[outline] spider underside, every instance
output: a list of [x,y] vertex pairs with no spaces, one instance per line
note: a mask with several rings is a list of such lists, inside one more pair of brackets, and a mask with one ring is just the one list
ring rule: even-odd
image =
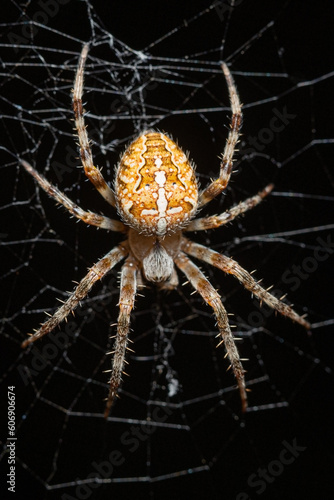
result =
[[234,151],[239,138],[242,119],[241,105],[233,79],[227,65],[223,62],[222,69],[227,83],[232,111],[230,129],[220,165],[220,175],[199,193],[193,167],[188,158],[172,139],[162,133],[149,130],[142,133],[126,150],[117,168],[114,190],[110,188],[99,169],[94,166],[90,145],[85,126],[82,102],[84,69],[88,53],[88,45],[83,46],[75,78],[73,94],[73,108],[80,149],[80,155],[85,174],[106,201],[118,210],[121,220],[114,220],[104,216],[83,210],[25,161],[20,162],[45,191],[73,215],[87,224],[126,234],[126,239],[94,264],[60,308],[32,335],[21,344],[26,347],[51,331],[73,311],[82,299],[86,297],[95,282],[103,278],[115,265],[124,260],[121,270],[119,312],[111,373],[109,393],[104,414],[107,418],[121,382],[127,347],[130,324],[130,314],[133,308],[137,289],[137,280],[158,283],[161,288],[170,289],[178,286],[178,278],[175,267],[179,269],[207,304],[211,306],[216,318],[220,341],[218,345],[223,343],[239,388],[243,412],[247,407],[247,398],[243,366],[230,327],[227,313],[219,295],[201,271],[188,256],[204,261],[221,270],[236,277],[240,283],[260,300],[309,330],[310,324],[290,307],[261,287],[255,279],[234,260],[184,237],[183,232],[206,230],[217,228],[257,205],[271,192],[273,185],[268,185],[256,195],[240,203],[220,215],[195,218],[198,210],[224,191],[230,180]]

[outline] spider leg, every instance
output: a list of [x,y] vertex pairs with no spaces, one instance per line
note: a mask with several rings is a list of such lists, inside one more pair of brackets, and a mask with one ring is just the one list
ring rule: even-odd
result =
[[174,260],[179,269],[184,273],[191,284],[200,294],[207,304],[211,306],[214,311],[217,321],[220,336],[225,346],[226,352],[229,358],[234,374],[236,378],[241,398],[242,410],[245,411],[247,407],[247,398],[244,375],[244,371],[234,339],[229,325],[227,313],[223,305],[219,295],[201,271],[184,253],[180,252]]
[[227,186],[231,175],[233,164],[233,156],[235,148],[239,138],[242,121],[242,115],[241,106],[236,87],[232,76],[227,65],[222,62],[222,67],[227,83],[229,93],[232,112],[231,124],[220,167],[220,174],[219,178],[213,181],[200,193],[198,207],[202,207],[222,192]]
[[95,265],[90,268],[88,272],[68,298],[58,310],[54,313],[52,317],[42,324],[40,328],[32,335],[22,343],[22,347],[24,348],[50,332],[61,322],[67,317],[69,313],[73,311],[81,300],[86,297],[95,282],[103,278],[105,274],[109,272],[114,266],[128,254],[127,244],[124,241],[124,243],[114,248],[98,261]]
[[88,53],[88,43],[83,46],[80,58],[74,84],[72,104],[75,118],[75,124],[79,140],[80,154],[85,173],[88,178],[99,192],[105,199],[105,200],[113,206],[116,206],[115,196],[114,193],[105,180],[100,170],[94,166],[93,161],[92,154],[86,129],[84,118],[84,113],[82,101],[83,88],[84,68]]
[[130,313],[134,306],[134,302],[136,293],[136,279],[137,267],[133,257],[128,257],[122,268],[121,274],[120,293],[119,307],[120,309],[117,326],[117,332],[114,350],[113,363],[111,373],[109,393],[105,410],[104,417],[107,418],[121,382],[122,374],[124,369],[125,357],[127,346],[130,323]]
[[123,223],[95,213],[89,212],[83,210],[56,187],[51,184],[46,178],[35,170],[30,164],[23,160],[20,161],[22,165],[34,178],[45,192],[59,203],[63,205],[70,213],[79,219],[83,220],[87,224],[114,231],[125,232],[125,227]]
[[190,241],[185,238],[182,239],[181,247],[183,251],[200,260],[204,261],[221,270],[236,277],[244,287],[255,295],[259,300],[264,302],[281,314],[288,317],[293,321],[297,322],[305,328],[309,330],[312,326],[303,317],[298,315],[292,308],[277,298],[262,287],[255,281],[253,277],[234,260],[210,249],[204,246]]
[[213,229],[217,228],[232,221],[238,216],[253,208],[259,204],[272,190],[274,186],[273,184],[269,184],[261,191],[256,195],[247,199],[219,215],[205,217],[192,220],[184,230],[185,231],[195,231]]

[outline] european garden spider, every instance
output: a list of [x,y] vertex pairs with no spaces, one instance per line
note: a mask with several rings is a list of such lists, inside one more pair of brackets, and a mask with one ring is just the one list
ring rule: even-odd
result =
[[73,94],[73,108],[82,164],[87,177],[107,202],[117,208],[121,221],[83,210],[25,161],[21,161],[22,165],[35,179],[43,190],[61,204],[73,215],[88,224],[126,234],[126,239],[110,251],[93,266],[59,309],[32,335],[21,344],[26,347],[51,331],[75,309],[80,301],[87,295],[95,282],[103,278],[116,264],[125,259],[121,271],[119,313],[108,397],[104,414],[107,418],[121,382],[127,347],[131,311],[134,305],[137,283],[143,280],[160,284],[160,288],[171,289],[177,287],[178,279],[175,266],[183,272],[193,287],[212,308],[217,320],[220,340],[224,345],[239,388],[243,412],[247,407],[247,400],[244,371],[229,324],[227,313],[219,295],[200,270],[187,255],[206,262],[237,278],[245,288],[272,308],[308,329],[311,325],[289,306],[276,298],[256,282],[251,275],[232,259],[187,239],[182,233],[217,228],[257,205],[271,192],[273,185],[269,185],[256,195],[240,203],[220,215],[194,218],[198,210],[226,189],[231,175],[234,150],[238,141],[242,119],[241,105],[233,79],[227,65],[223,62],[222,67],[227,83],[232,111],[231,125],[220,166],[220,176],[199,192],[193,166],[186,155],[170,137],[152,130],[145,131],[128,146],[117,167],[114,189],[110,188],[99,169],[93,165],[93,159],[85,126],[82,102],[84,68],[88,53],[87,43],[82,50],[75,78]]

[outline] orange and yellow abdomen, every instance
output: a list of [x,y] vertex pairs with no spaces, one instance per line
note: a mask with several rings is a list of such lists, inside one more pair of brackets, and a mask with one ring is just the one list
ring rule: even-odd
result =
[[186,155],[173,140],[161,133],[149,131],[141,135],[129,146],[121,159],[116,173],[115,192],[118,210],[123,221],[141,233],[151,235],[163,236],[180,229],[195,215],[198,201],[198,188],[193,166]]

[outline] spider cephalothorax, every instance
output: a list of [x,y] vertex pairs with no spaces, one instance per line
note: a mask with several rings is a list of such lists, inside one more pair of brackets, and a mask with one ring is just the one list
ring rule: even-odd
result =
[[289,306],[269,293],[245,270],[234,260],[185,238],[183,232],[215,229],[257,205],[271,192],[273,186],[269,185],[256,195],[242,202],[220,215],[195,218],[198,209],[209,202],[227,187],[231,175],[234,150],[238,141],[242,118],[241,107],[235,85],[227,65],[223,63],[222,67],[228,86],[232,111],[231,125],[220,166],[220,175],[199,193],[193,166],[187,156],[175,142],[164,134],[150,130],[142,134],[127,148],[117,168],[114,192],[108,185],[99,169],[94,166],[83,115],[82,101],[84,68],[88,53],[88,45],[84,45],[76,74],[73,95],[73,107],[80,148],[80,154],[85,174],[108,203],[117,208],[121,221],[83,210],[25,161],[20,162],[45,191],[77,218],[91,225],[125,234],[127,239],[112,249],[93,266],[64,303],[39,329],[21,345],[25,347],[51,331],[73,311],[90,290],[95,282],[103,278],[116,264],[125,259],[121,271],[119,313],[109,393],[105,413],[107,418],[121,381],[127,346],[130,323],[130,314],[134,304],[138,278],[157,283],[163,288],[172,288],[178,285],[177,268],[183,273],[194,288],[212,308],[216,317],[220,340],[224,345],[239,387],[243,411],[248,407],[243,367],[229,324],[227,313],[219,295],[204,275],[188,256],[192,256],[234,276],[261,301],[306,328],[310,328],[310,324]]

